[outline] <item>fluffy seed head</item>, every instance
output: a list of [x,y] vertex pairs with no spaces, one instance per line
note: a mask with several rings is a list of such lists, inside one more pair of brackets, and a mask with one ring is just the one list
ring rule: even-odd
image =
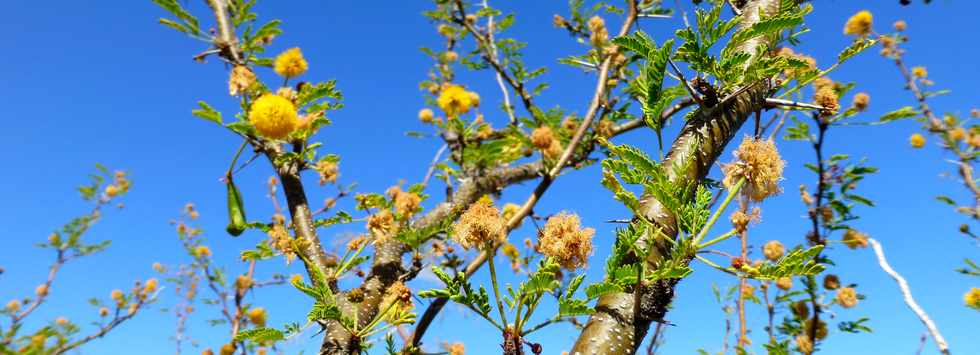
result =
[[823,283],[823,287],[828,290],[837,290],[840,286],[840,281],[838,276],[833,274],[829,274],[824,277]]
[[868,246],[868,236],[865,234],[855,230],[854,229],[847,230],[842,238],[843,243],[849,248],[852,249],[864,248]]
[[547,126],[540,126],[532,131],[531,137],[531,141],[534,146],[538,148],[543,150],[548,148],[551,144],[554,139],[554,134],[551,128]]
[[839,96],[832,86],[823,86],[816,90],[814,96],[814,100],[816,104],[825,108],[820,112],[823,117],[831,116],[837,113],[840,109]]
[[785,252],[785,248],[782,243],[777,240],[772,240],[763,245],[763,253],[766,258],[771,261],[776,261],[782,257]]
[[851,308],[857,305],[858,301],[857,293],[855,289],[850,287],[845,287],[838,290],[835,298],[836,302],[845,308]]
[[473,247],[481,248],[493,242],[506,240],[506,222],[502,217],[489,198],[484,197],[470,206],[453,227],[453,240],[465,249],[469,249]]
[[548,219],[543,231],[539,235],[539,251],[545,255],[553,258],[566,269],[573,270],[585,267],[593,249],[592,239],[596,231],[592,228],[581,228],[579,216],[563,212]]
[[272,94],[265,94],[252,103],[249,114],[249,121],[253,124],[260,135],[267,138],[274,139],[282,139],[287,137],[298,126],[299,121],[296,109],[293,103],[289,100],[281,96]]
[[285,78],[290,78],[298,76],[304,73],[308,68],[308,64],[299,48],[291,48],[277,56],[274,62],[274,71],[279,75]]
[[870,100],[870,96],[866,93],[862,92],[857,94],[853,97],[853,101],[852,103],[855,108],[859,111],[863,111],[867,109]]
[[320,179],[320,186],[324,185],[327,183],[335,183],[339,175],[339,169],[338,164],[334,161],[325,159],[317,162],[314,168],[319,175]]
[[784,291],[789,291],[792,287],[793,281],[791,277],[781,277],[776,280],[776,286],[780,289]]
[[231,96],[236,96],[247,91],[256,81],[256,77],[253,71],[246,66],[240,65],[234,67],[231,72],[229,78],[229,92]]
[[732,163],[721,167],[725,175],[723,182],[726,187],[731,188],[743,177],[747,180],[742,189],[742,193],[755,201],[761,201],[767,197],[781,192],[778,182],[782,179],[783,170],[785,163],[781,158],[772,140],[757,140],[746,136],[734,154],[737,159]]

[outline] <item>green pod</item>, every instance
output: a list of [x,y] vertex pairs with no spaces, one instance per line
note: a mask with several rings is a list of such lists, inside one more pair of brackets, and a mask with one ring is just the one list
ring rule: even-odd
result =
[[229,223],[226,229],[228,233],[234,236],[240,236],[245,230],[247,225],[243,202],[240,192],[231,179],[229,177],[227,185],[227,204],[229,216]]

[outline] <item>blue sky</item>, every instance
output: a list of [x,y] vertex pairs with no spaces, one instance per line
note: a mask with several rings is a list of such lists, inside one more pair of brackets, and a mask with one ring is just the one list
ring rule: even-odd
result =
[[[62,314],[83,325],[96,318],[96,310],[85,304],[87,297],[107,297],[111,288],[128,288],[133,280],[155,276],[149,265],[156,261],[171,265],[187,262],[169,222],[187,201],[196,203],[203,217],[200,222],[217,259],[233,274],[245,269],[237,260],[238,250],[254,246],[263,236],[253,231],[233,240],[225,234],[224,189],[218,179],[239,142],[228,132],[189,115],[196,100],[206,100],[230,116],[235,104],[226,94],[226,72],[215,60],[203,66],[190,58],[205,46],[155,23],[164,13],[149,1],[87,2],[48,2],[11,0],[0,26],[0,45],[7,50],[0,60],[0,107],[4,107],[0,144],[6,173],[0,179],[0,194],[7,202],[0,219],[4,248],[0,249],[0,301],[22,296],[42,281],[52,254],[32,246],[61,224],[87,210],[74,191],[97,162],[129,171],[135,184],[123,210],[109,212],[86,238],[114,240],[108,251],[68,265],[54,286],[53,296],[27,324],[35,326]],[[330,115],[336,124],[319,133],[327,151],[342,155],[341,182],[358,182],[358,191],[379,192],[401,180],[419,182],[440,142],[405,136],[406,131],[427,130],[415,118],[424,101],[418,87],[431,62],[418,48],[440,45],[433,25],[420,15],[431,2],[266,1],[256,7],[262,19],[282,18],[285,32],[271,47],[271,52],[301,45],[311,67],[305,78],[313,80],[337,79],[347,107]],[[879,206],[859,209],[862,219],[853,225],[883,242],[893,266],[905,275],[921,305],[930,313],[957,354],[980,353],[975,331],[980,314],[962,307],[962,293],[979,282],[953,272],[964,257],[976,257],[978,249],[955,231],[965,220],[934,200],[935,195],[965,196],[943,155],[931,141],[922,151],[909,148],[906,138],[918,128],[910,121],[883,126],[837,128],[828,137],[827,153],[848,153],[882,169],[858,188]],[[878,31],[886,30],[895,19],[909,22],[908,63],[928,66],[930,78],[953,93],[931,100],[937,111],[967,113],[977,99],[978,49],[974,40],[977,3],[945,1],[901,7],[894,1],[817,1],[800,49],[826,67],[850,41],[840,33],[846,17],[863,8],[873,10]],[[874,334],[832,336],[824,348],[827,353],[913,354],[924,329],[903,304],[894,282],[877,267],[871,249],[853,251],[838,247],[829,252],[848,282],[856,283],[867,298],[856,308],[835,314],[841,320],[870,316]],[[544,107],[558,106],[580,114],[585,111],[594,79],[578,70],[558,65],[555,59],[585,50],[551,24],[551,15],[566,12],[565,1],[499,1],[498,7],[519,13],[511,35],[529,43],[525,56],[530,67],[549,66],[543,79],[552,85],[538,101]],[[730,285],[735,281],[701,264],[678,288],[663,353],[693,353],[697,349],[717,350],[721,347],[724,319],[710,292],[711,284]],[[562,176],[535,210],[542,215],[569,209],[580,214],[585,224],[598,229],[593,265],[602,265],[612,239],[611,226],[602,222],[628,215],[598,183],[599,169],[592,167]],[[810,148],[800,141],[778,143],[788,164],[783,194],[763,204],[763,223],[751,231],[755,247],[775,238],[793,246],[800,242],[809,225],[795,190],[801,183],[812,184],[814,178],[802,165],[813,160]],[[174,302],[168,292],[157,307],[84,349],[86,354],[173,353],[174,316],[158,311]],[[870,50],[831,74],[835,80],[858,83],[857,90],[871,93],[871,109],[858,119],[874,120],[880,114],[911,103],[894,66]],[[460,309],[449,306],[429,333],[425,343],[464,341],[473,354],[498,352],[492,327]],[[310,302],[288,287],[258,291],[255,301],[269,308],[272,325],[302,320]],[[271,172],[264,161],[238,176],[252,219],[269,216],[271,209],[262,185]],[[487,119],[501,126],[500,94],[489,72],[462,73],[459,80],[481,94]],[[569,348],[577,332],[569,325],[555,325],[537,333],[532,341],[541,342],[549,355]],[[207,327],[204,320],[218,317],[215,310],[198,311],[189,332],[206,347],[219,346],[227,330]],[[676,18],[644,21],[643,28],[661,41],[682,23]],[[364,227],[357,225],[320,231],[326,245],[335,244]],[[311,331],[286,345],[287,354],[317,348]],[[287,267],[277,260],[260,264],[258,274],[301,272],[297,265]],[[749,309],[757,343],[764,343],[763,308]],[[637,131],[619,140],[652,148],[653,134]],[[522,202],[532,185],[507,190],[504,202]],[[317,187],[310,173],[310,201],[321,201],[335,190]],[[515,243],[535,234],[526,227],[510,236]],[[203,2],[190,1],[189,9],[206,19]],[[588,271],[589,280],[600,280],[603,271],[598,266]],[[540,317],[550,316],[555,308],[541,307]],[[423,278],[414,286],[434,286]],[[936,352],[930,341],[924,353]],[[485,270],[475,280],[486,282]],[[721,246],[735,251],[734,242]]]

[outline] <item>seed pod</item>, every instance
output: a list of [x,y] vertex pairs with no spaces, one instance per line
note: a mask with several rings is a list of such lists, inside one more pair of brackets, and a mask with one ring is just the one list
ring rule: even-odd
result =
[[229,176],[227,187],[227,201],[229,217],[229,223],[226,229],[229,234],[233,236],[238,236],[242,234],[246,228],[246,220],[243,203],[240,191],[238,190],[233,181]]

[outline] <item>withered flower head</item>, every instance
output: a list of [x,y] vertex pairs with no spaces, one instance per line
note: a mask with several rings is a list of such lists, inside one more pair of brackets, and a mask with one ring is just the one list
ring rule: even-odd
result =
[[722,167],[725,176],[723,182],[726,187],[731,188],[742,178],[746,178],[746,182],[742,189],[742,193],[755,201],[761,201],[767,197],[781,192],[778,182],[782,179],[783,170],[785,163],[781,158],[772,140],[756,140],[747,136],[734,153],[737,160]]
[[539,251],[545,255],[553,258],[566,269],[571,270],[585,267],[593,249],[592,239],[596,231],[592,228],[581,228],[579,216],[563,212],[548,219],[543,231],[539,235]]
[[484,197],[470,206],[466,212],[461,216],[458,222],[454,224],[452,237],[455,242],[467,249],[475,247],[481,248],[493,242],[502,241],[506,239],[506,222],[488,197]]

